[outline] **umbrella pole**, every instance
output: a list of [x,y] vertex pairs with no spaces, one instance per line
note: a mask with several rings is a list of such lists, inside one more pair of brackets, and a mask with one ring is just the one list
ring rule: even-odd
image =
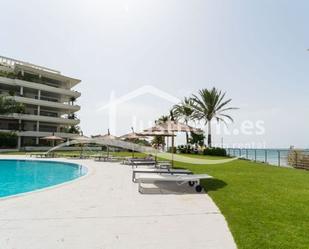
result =
[[131,147],[133,147],[132,150],[132,158],[134,158],[134,146]]
[[[53,140],[52,145],[53,149],[55,146],[55,140]],[[55,154],[55,153],[53,151],[52,156],[53,158]]]
[[83,144],[81,142],[80,147],[81,147],[80,152],[80,159],[82,159],[83,153]]
[[109,157],[109,146],[107,146],[107,157]]
[[172,169],[174,165],[174,133],[173,131],[172,138]]

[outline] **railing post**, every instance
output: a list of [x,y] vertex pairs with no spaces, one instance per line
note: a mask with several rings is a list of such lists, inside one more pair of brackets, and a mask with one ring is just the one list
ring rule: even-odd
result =
[[265,150],[265,163],[267,163],[267,150]]
[[241,149],[239,149],[239,156],[241,157],[242,156],[241,153]]
[[248,159],[248,149],[246,149],[246,159]]
[[257,150],[256,149],[254,150],[255,154],[255,163],[257,160]]
[[278,165],[280,168],[281,164],[281,160],[280,162],[281,158],[280,151],[278,149]]

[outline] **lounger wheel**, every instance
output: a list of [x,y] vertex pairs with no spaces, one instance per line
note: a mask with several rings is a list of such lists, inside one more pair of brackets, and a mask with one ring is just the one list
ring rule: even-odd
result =
[[188,182],[189,186],[193,187],[195,184],[195,182],[194,181],[190,181]]
[[202,190],[202,186],[201,185],[197,185],[195,188],[196,192],[200,193]]

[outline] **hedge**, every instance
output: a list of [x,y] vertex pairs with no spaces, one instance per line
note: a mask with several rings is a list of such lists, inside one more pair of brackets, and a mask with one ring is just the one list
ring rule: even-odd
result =
[[17,145],[17,138],[18,138],[16,134],[12,132],[13,133],[1,132],[0,133],[0,148],[15,148]]
[[227,154],[226,150],[222,148],[218,147],[214,147],[212,148],[208,148],[204,149],[203,153],[204,155],[219,156],[226,156]]

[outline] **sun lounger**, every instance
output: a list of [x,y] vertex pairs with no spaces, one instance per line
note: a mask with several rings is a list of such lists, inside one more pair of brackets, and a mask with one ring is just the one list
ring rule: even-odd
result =
[[173,166],[172,165],[170,161],[158,161],[155,166],[156,168],[163,169],[169,169]]
[[156,161],[152,160],[148,160],[150,161],[141,161],[133,162],[130,164],[132,167],[132,168],[140,166],[154,166],[156,165]]
[[127,159],[122,163],[126,165],[131,165],[132,167],[132,168],[140,166],[153,166],[164,167],[168,168],[171,164],[170,161],[157,161],[152,159],[134,160]]
[[141,184],[144,183],[166,182],[174,182],[182,184],[187,183],[191,186],[195,186],[196,193],[197,192],[201,192],[202,188],[200,184],[200,180],[203,179],[208,179],[213,178],[213,177],[206,174],[186,175],[181,175],[151,174],[141,174],[136,180],[139,184],[139,192],[142,192],[142,189]]
[[52,157],[52,154],[48,154],[47,152],[34,152],[26,155],[29,155],[30,157],[34,157],[32,156],[37,157],[41,157],[39,158],[48,157]]
[[140,167],[151,167],[159,169],[170,169],[172,166],[173,165],[169,162],[162,161],[164,162],[157,161],[159,162],[153,161],[146,162],[148,161],[144,162],[136,163],[132,164],[132,169]]
[[99,153],[97,154],[92,154],[91,153],[90,158],[95,158],[100,157],[107,156],[107,154]]
[[137,178],[136,179],[136,174],[142,174],[140,173],[147,174],[168,174],[172,175],[183,174],[189,175],[187,174],[192,174],[192,172],[188,170],[180,169],[159,169],[155,168],[149,169],[149,168],[147,169],[133,169],[132,174],[132,181],[135,182]]
[[93,160],[100,161],[107,161],[105,160],[109,157],[106,155],[96,155],[94,156],[90,156],[95,159]]
[[111,161],[116,162],[121,161],[125,158],[121,157],[113,156],[102,155],[98,155],[100,156],[96,156],[94,157],[96,161],[105,161],[103,162]]
[[150,161],[156,161],[152,158],[132,158],[128,157],[130,158],[127,157],[123,162],[123,164],[132,165],[134,163],[140,163]]

